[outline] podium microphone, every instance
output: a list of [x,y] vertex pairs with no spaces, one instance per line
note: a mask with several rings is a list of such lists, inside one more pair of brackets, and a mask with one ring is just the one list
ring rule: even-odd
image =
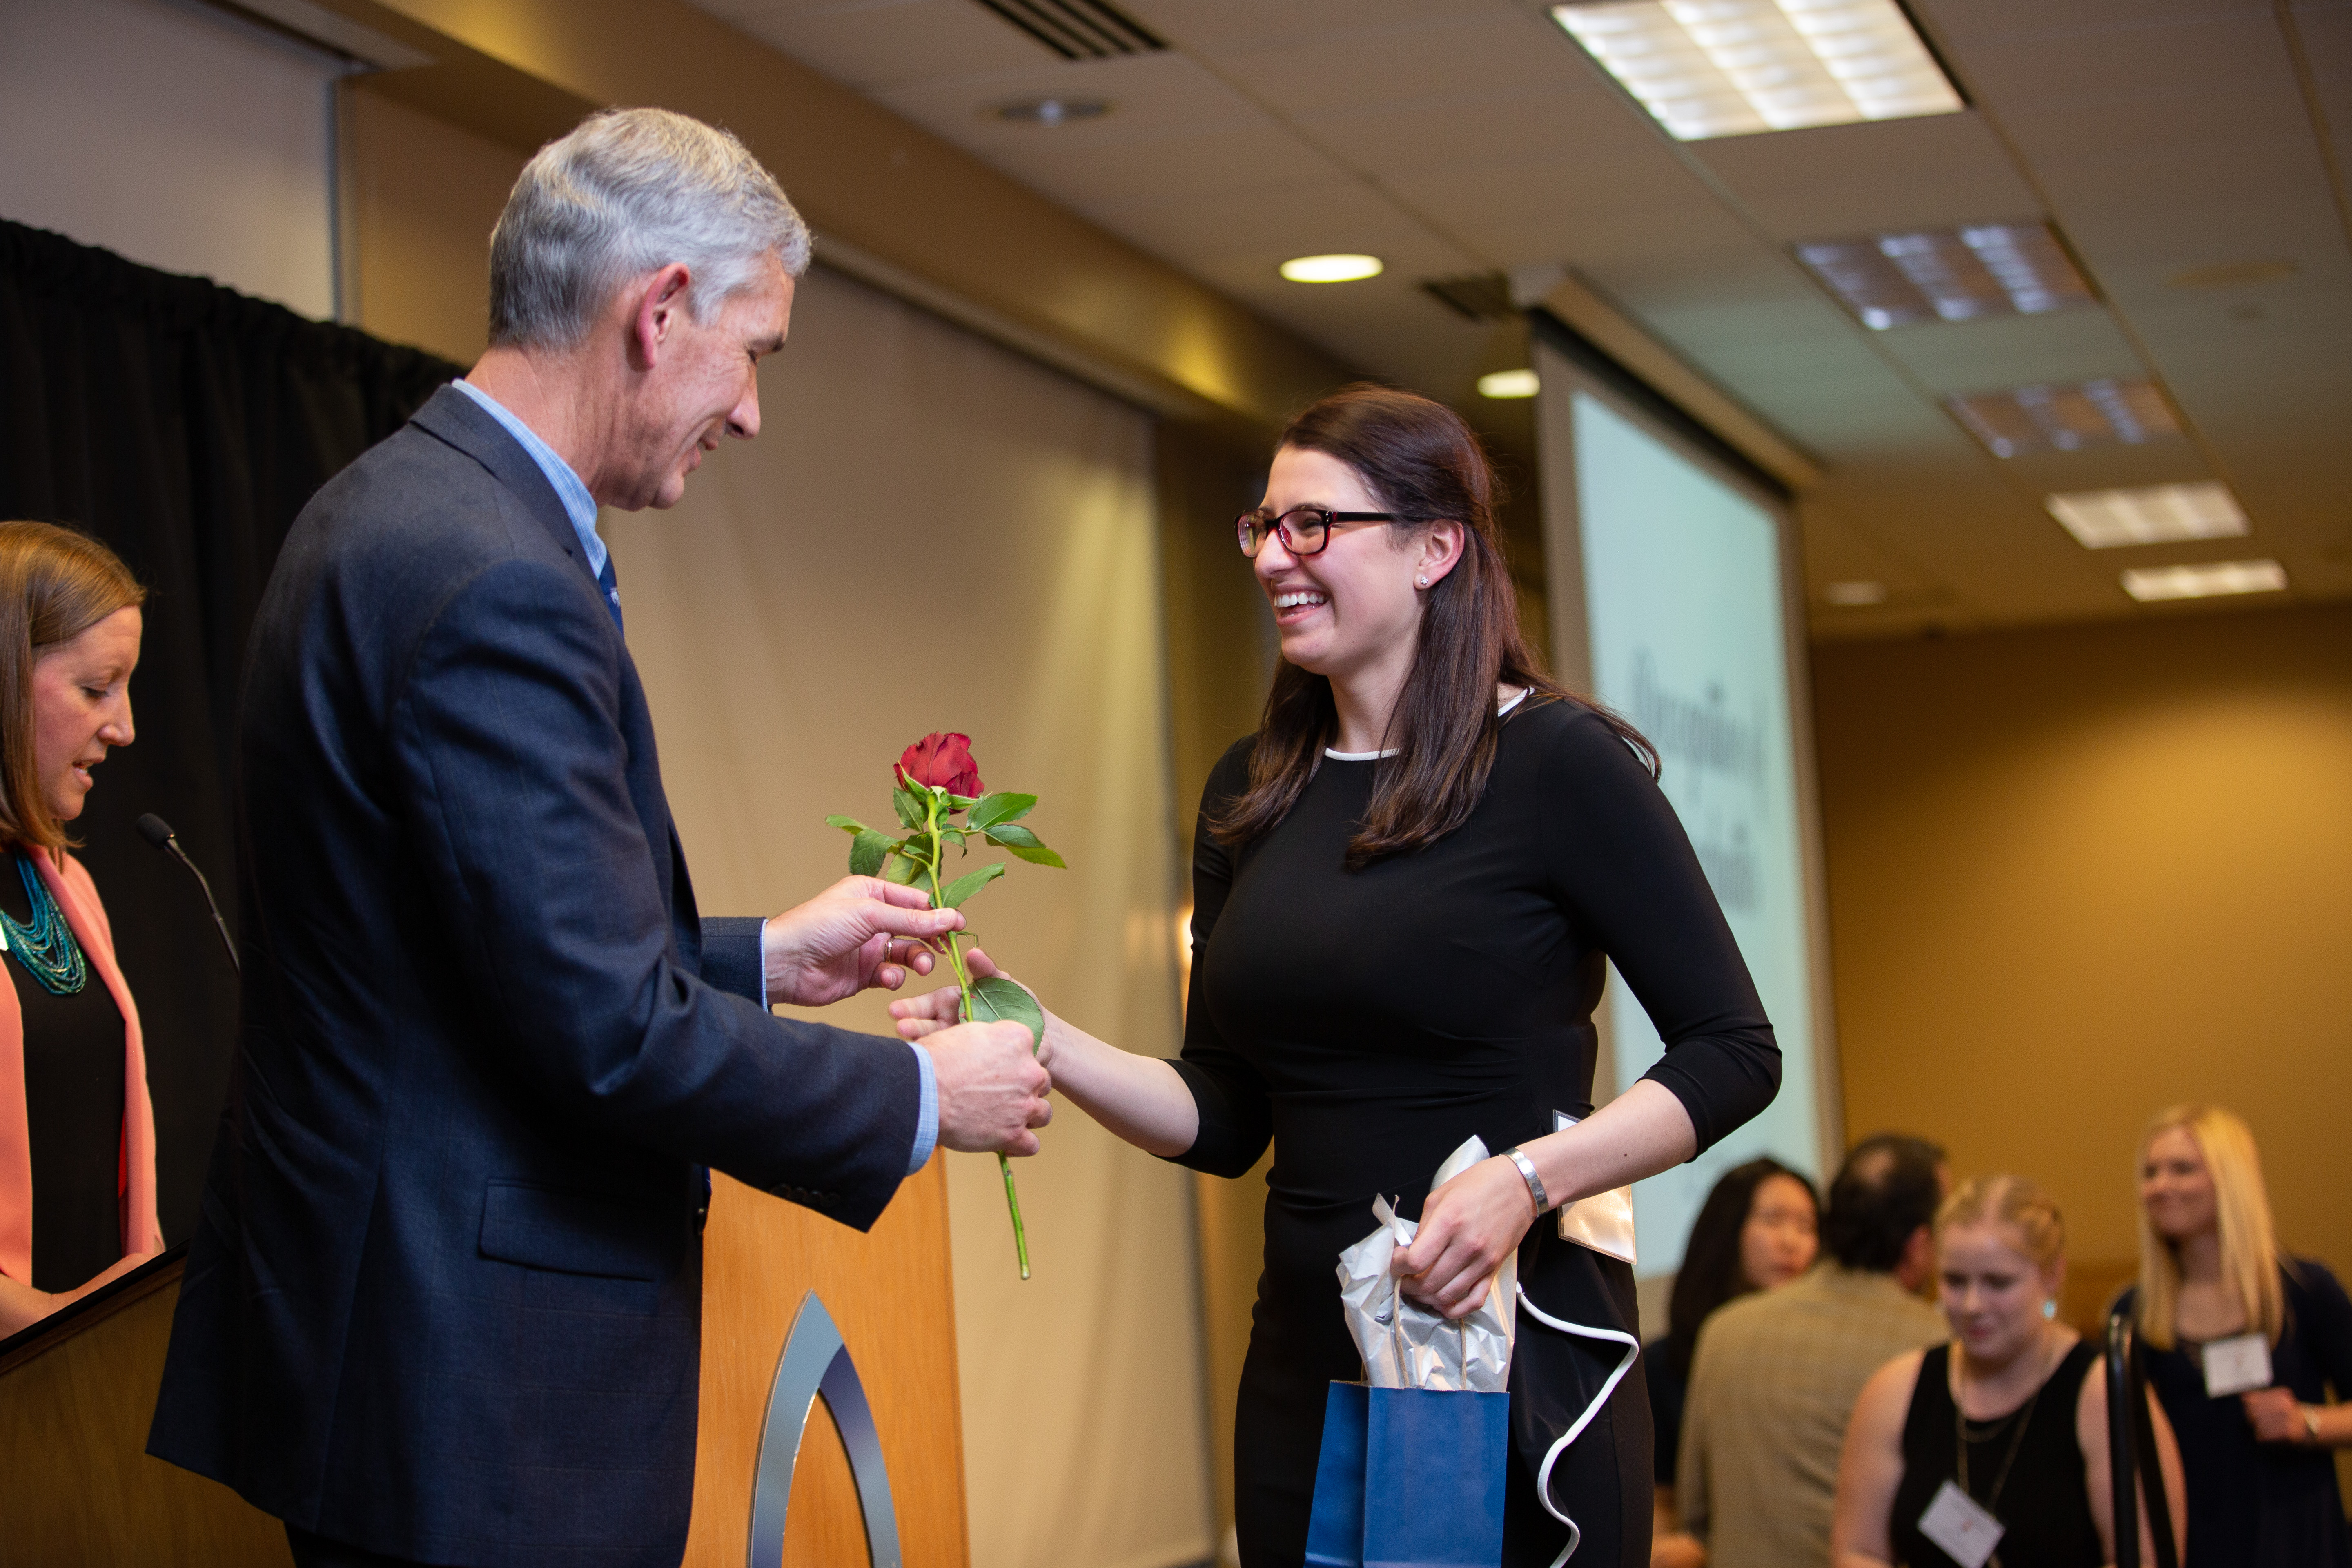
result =
[[144,814],[136,820],[137,831],[152,846],[178,861],[194,878],[205,896],[214,922],[235,969],[241,973],[241,964],[233,941],[203,872],[184,851],[168,824],[153,814]]

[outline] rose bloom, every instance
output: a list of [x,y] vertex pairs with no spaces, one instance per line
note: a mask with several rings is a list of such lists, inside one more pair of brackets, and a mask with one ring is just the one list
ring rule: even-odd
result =
[[970,738],[965,734],[934,732],[908,747],[895,769],[901,781],[912,785],[942,787],[958,795],[976,798],[985,792],[970,748]]

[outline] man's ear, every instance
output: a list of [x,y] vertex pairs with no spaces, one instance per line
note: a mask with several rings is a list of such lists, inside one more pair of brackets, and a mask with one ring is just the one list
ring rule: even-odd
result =
[[634,369],[651,371],[674,336],[687,308],[687,294],[693,279],[686,264],[673,262],[648,275],[638,289],[629,331],[629,356]]

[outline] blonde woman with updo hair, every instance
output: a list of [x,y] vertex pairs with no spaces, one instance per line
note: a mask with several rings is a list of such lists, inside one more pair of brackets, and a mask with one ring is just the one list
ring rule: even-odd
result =
[[163,1249],[156,1213],[153,1124],[138,1013],[114,956],[107,916],[89,874],[70,853],[67,826],[80,816],[97,765],[134,736],[128,685],[140,654],[145,591],[110,549],[85,535],[47,523],[0,521],[0,1337],[21,1330]]
[[[1899,1355],[1874,1374],[1856,1403],[1843,1455],[1831,1542],[1833,1568],[1978,1568],[1989,1559],[2006,1568],[2097,1568],[2115,1560],[2104,1366],[2096,1351],[2055,1315],[2065,1272],[2063,1217],[2045,1192],[2024,1178],[1998,1174],[1969,1183],[1948,1198],[1937,1219],[1938,1296],[1953,1336],[1948,1344]],[[2169,1426],[2151,1399],[2151,1413],[2176,1541],[2187,1530],[2179,1458]],[[2140,1540],[2149,1540],[2143,1492]]]
[[2141,1214],[2139,1282],[2127,1300],[2142,1342],[2149,1381],[2179,1435],[2197,1534],[2184,1559],[2185,1568],[2345,1568],[2352,1561],[2333,1451],[2352,1445],[2352,1406],[2326,1402],[2326,1385],[2352,1390],[2352,1300],[2323,1264],[2288,1256],[2277,1242],[2255,1142],[2245,1121],[2220,1107],[2183,1105],[2158,1113],[2142,1135],[2137,1164]]

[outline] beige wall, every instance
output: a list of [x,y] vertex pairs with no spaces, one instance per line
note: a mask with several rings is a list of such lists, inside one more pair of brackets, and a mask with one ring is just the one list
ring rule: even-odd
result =
[[2066,1209],[2075,1257],[2089,1266],[2134,1255],[2132,1161],[2138,1127],[2159,1106],[2189,1098],[2220,1100],[2248,1117],[2260,1139],[2284,1241],[2292,1248],[2352,1269],[2352,1145],[2341,1125],[2352,1095],[2352,607],[2183,615],[2125,625],[1816,647],[1814,668],[1838,1013],[1849,1132],[1906,1128],[1943,1140],[1960,1172],[2018,1171],[2047,1183]]
[[321,320],[333,314],[329,94],[339,61],[206,8],[159,0],[0,0],[0,217],[57,231],[170,272],[197,274]]

